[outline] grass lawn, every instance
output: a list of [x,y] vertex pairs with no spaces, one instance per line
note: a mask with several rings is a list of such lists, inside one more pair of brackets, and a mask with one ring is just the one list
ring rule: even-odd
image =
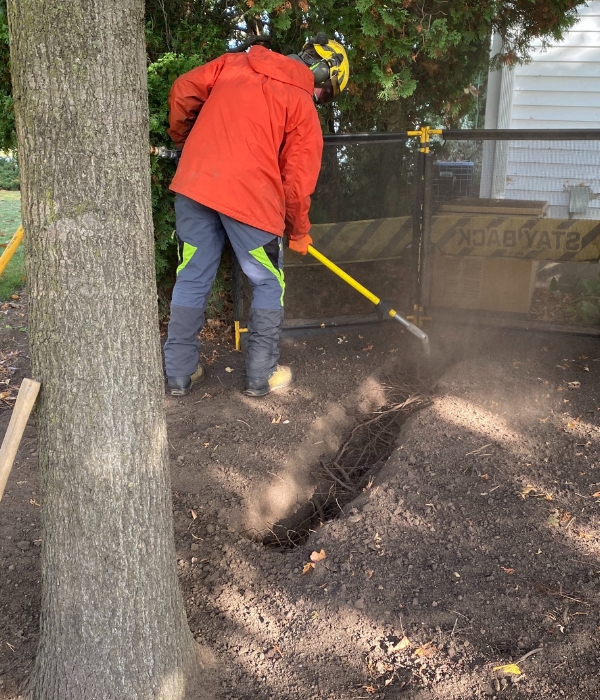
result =
[[[20,192],[0,190],[0,251],[1,253],[21,223],[21,201]],[[25,283],[25,272],[23,256],[23,248],[22,243],[13,256],[6,269],[0,276],[0,302],[10,298],[12,294],[21,290]]]

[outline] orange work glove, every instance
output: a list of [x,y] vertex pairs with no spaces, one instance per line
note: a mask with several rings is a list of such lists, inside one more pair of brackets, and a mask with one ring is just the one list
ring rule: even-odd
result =
[[307,253],[308,246],[312,244],[313,240],[309,234],[305,234],[302,238],[296,239],[289,239],[289,247],[290,249],[303,255],[306,255]]

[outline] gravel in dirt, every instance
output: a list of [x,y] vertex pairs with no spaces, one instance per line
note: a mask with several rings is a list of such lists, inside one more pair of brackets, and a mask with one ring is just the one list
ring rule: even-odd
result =
[[[430,373],[408,359],[419,347],[392,324],[284,340],[282,361],[292,364],[297,380],[289,390],[252,404],[242,396],[242,359],[225,340],[214,338],[205,344],[208,381],[183,399],[166,398],[171,455],[178,572],[194,637],[215,654],[215,697],[227,700],[387,698],[469,700],[479,698],[597,698],[600,643],[599,555],[600,457],[600,347],[594,339],[436,326],[430,335],[434,354]],[[319,462],[332,459],[354,426],[385,404],[390,392],[417,375],[421,386],[429,381],[429,401],[402,426],[390,457],[337,519],[314,525],[311,536],[297,547],[272,548],[249,536],[263,533],[256,525],[265,511],[264,492],[287,478],[287,485],[275,499],[310,494],[317,481]],[[39,605],[40,494],[37,489],[35,428],[28,426],[0,511],[0,700],[13,700],[35,654]],[[29,372],[25,332],[10,332],[0,336],[0,353],[17,352],[13,384]],[[10,414],[6,408],[0,418],[4,429]]]

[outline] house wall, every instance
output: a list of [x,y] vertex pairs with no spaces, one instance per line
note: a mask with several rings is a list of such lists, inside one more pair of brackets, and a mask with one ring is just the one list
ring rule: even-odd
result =
[[[579,20],[562,41],[545,50],[534,49],[531,63],[502,71],[501,80],[489,85],[497,91],[499,82],[502,96],[494,125],[486,119],[486,128],[539,129],[576,129],[600,127],[600,1],[595,0],[578,10]],[[586,211],[570,215],[574,218],[600,218],[600,142],[585,142],[516,141],[493,146],[493,163],[488,152],[484,160],[483,169],[488,179],[482,178],[482,195],[518,199],[546,200],[549,204],[546,216],[556,218],[568,218],[572,187],[584,186],[591,187],[591,197]],[[483,188],[484,180],[489,188],[486,193]]]

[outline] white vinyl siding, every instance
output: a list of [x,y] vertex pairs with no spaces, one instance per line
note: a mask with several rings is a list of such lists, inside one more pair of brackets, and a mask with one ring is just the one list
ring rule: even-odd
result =
[[[506,128],[519,129],[567,129],[600,128],[600,1],[596,0],[578,9],[579,21],[565,36],[564,40],[546,50],[535,49],[530,63],[515,68],[511,105]],[[506,159],[506,180],[504,197],[512,199],[542,200],[548,202],[547,217],[568,218],[571,187],[590,186],[593,193],[586,214],[577,214],[577,218],[600,218],[600,142],[539,142],[515,142],[509,144]]]

